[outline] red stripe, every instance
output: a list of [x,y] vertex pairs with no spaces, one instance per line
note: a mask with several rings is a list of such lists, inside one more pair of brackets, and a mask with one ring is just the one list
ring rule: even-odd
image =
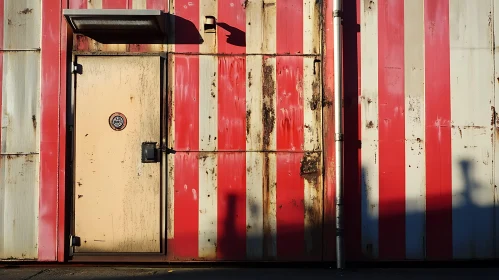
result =
[[426,153],[426,230],[427,246],[426,250],[428,259],[452,259],[452,189],[451,156],[451,133],[450,120],[451,116],[450,85],[450,50],[449,27],[449,0],[425,0],[424,5],[425,29],[425,97],[426,141],[425,145]]
[[57,1],[46,1],[42,7],[42,30],[41,53],[41,109],[40,142],[40,170],[39,223],[38,246],[38,259],[41,261],[57,261],[56,249],[57,205],[58,171],[58,148],[59,125],[58,121],[59,113],[59,98],[60,90],[59,86],[60,62],[60,56],[59,52],[60,48],[61,16],[61,3]]
[[[218,153],[218,185],[217,192],[218,198],[217,217],[217,258],[227,260],[244,260],[246,256],[246,157],[244,152],[231,153],[222,152]],[[220,151],[244,151],[246,147],[246,58],[239,56],[226,56],[218,58],[218,147]],[[220,24],[218,30],[218,53],[245,53],[246,12],[244,8],[244,0],[218,0],[218,20]]]
[[404,113],[405,109],[404,88],[404,1],[396,0],[379,0],[378,5],[378,78],[379,142],[379,259],[405,259],[405,120]]
[[146,4],[146,8],[149,9],[155,9],[162,10],[166,12],[168,7],[168,0],[147,0]]
[[89,0],[69,0],[69,8],[72,9],[87,9],[87,1]]
[[102,8],[105,9],[126,9],[128,5],[127,0],[102,0]]
[[303,54],[303,0],[277,0],[276,17],[276,23],[277,43],[276,47],[279,54]]
[[[89,50],[89,38],[82,35],[76,35],[75,37],[74,44],[73,48],[78,51],[84,51]],[[89,0],[69,0],[69,8],[72,9],[87,9],[87,1]]]
[[[174,196],[174,241],[169,243],[174,247],[169,249],[169,253],[173,252],[174,257],[179,259],[198,258],[198,240],[199,208],[198,201],[192,193],[199,194],[199,172],[198,153],[188,151],[199,151],[199,56],[187,56],[175,55],[175,149],[179,152],[175,155]],[[199,25],[199,0],[176,0],[176,7],[188,7],[177,9],[176,15],[191,21],[197,26]],[[198,52],[199,45],[175,45],[176,52]],[[182,36],[182,31],[177,27],[176,32],[177,36]]]
[[[304,154],[292,152],[303,151],[304,138],[303,129],[304,124],[303,99],[303,56],[278,56],[276,60],[277,66],[276,72],[277,94],[276,112],[277,132],[277,148],[278,152],[276,156],[277,168],[277,192],[276,196],[277,208],[276,216],[277,224],[277,254],[279,259],[300,259],[305,255],[304,232],[304,181],[300,174],[301,160]],[[303,54],[303,0],[280,0],[277,4],[276,16],[277,24],[276,28],[277,36],[277,53]]]
[[[360,182],[361,166],[360,139],[361,141],[360,108],[359,97],[361,93],[360,86],[361,69],[360,34],[359,29],[360,23],[360,0],[355,1],[344,1],[343,38],[343,49],[344,97],[344,124],[351,124],[349,125],[344,125],[344,213],[344,236],[346,252],[346,258],[349,260],[359,260],[362,256],[361,227],[361,186]],[[333,142],[325,143],[327,145]]]
[[[66,110],[67,106],[66,101],[67,100],[66,89],[67,84],[66,77],[67,70],[66,66],[67,60],[67,27],[64,23],[61,27],[60,62],[60,87],[61,89],[60,94],[59,137],[59,180],[58,203],[59,208],[58,211],[58,242],[57,251],[58,255],[57,260],[62,263],[65,259],[65,252],[67,248],[66,244],[67,240],[66,222],[66,191],[65,187],[66,182],[65,178],[66,174]],[[67,1],[61,0],[62,6],[63,9],[67,8]],[[64,20],[61,13],[61,21]]]

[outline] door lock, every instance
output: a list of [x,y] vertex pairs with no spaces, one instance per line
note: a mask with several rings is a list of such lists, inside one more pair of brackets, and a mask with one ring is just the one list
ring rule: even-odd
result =
[[161,152],[164,152],[168,154],[174,154],[177,152],[176,151],[167,147],[163,147],[157,148],[157,142],[143,142],[142,145],[142,163],[151,163],[160,162],[161,158]]

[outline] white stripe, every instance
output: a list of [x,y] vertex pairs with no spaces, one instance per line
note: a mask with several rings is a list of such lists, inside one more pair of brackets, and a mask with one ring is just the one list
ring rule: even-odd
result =
[[[263,255],[264,230],[263,223],[264,216],[263,187],[263,153],[261,153],[263,131],[262,112],[262,68],[263,56],[248,56],[246,62],[246,119],[247,123],[246,136],[246,150],[256,152],[246,152],[246,195],[247,255],[248,259],[261,259]],[[257,48],[258,40],[255,40],[254,43],[248,42],[248,47]]]
[[264,193],[262,177],[263,179],[263,159],[264,155],[263,153],[247,152],[246,157],[246,218],[247,246],[246,244],[247,257],[249,260],[254,259],[261,259],[263,255],[264,230],[263,211],[264,213],[263,191]]
[[276,20],[277,16],[276,9],[276,0],[266,0],[262,3],[263,11],[263,28],[262,32],[263,40],[263,53],[268,54],[276,54],[276,40],[277,36],[276,25],[277,27]]
[[[200,46],[200,53],[217,53],[217,32],[205,32],[204,27],[205,16],[213,16],[218,19],[218,6],[216,1],[210,1],[202,0],[198,2],[200,6],[199,9],[199,27],[201,35],[203,39],[203,43]],[[200,68],[200,72],[205,71],[203,68]]]
[[[494,105],[495,113],[494,120],[495,118],[494,129],[494,137],[492,138],[493,142],[494,150],[494,181],[495,189],[494,187],[495,210],[495,220],[493,221],[495,225],[495,241],[495,251],[499,253],[499,242],[496,241],[499,240],[499,188],[496,186],[499,186],[499,173],[496,166],[499,164],[499,151],[497,145],[499,141],[499,130],[498,128],[499,120],[497,112],[499,111],[499,98],[495,96]],[[494,0],[493,4],[494,10],[493,9],[494,35],[494,46],[498,46],[499,44],[497,40],[499,37],[498,30],[499,32],[499,0]],[[497,53],[498,49],[495,49],[495,63],[495,77],[499,77],[499,61]],[[495,94],[499,92],[499,83],[495,82],[494,83],[495,88],[494,92]]]
[[362,91],[360,100],[361,106],[361,117],[360,121],[362,142],[361,157],[361,189],[362,197],[361,201],[362,238],[362,249],[365,255],[377,258],[379,253],[378,242],[379,196],[379,164],[378,141],[378,17],[377,4],[370,1],[361,1],[361,87]]
[[452,129],[452,162],[453,250],[454,258],[494,258],[494,249],[491,245],[494,241],[494,192],[491,136],[491,113],[490,108],[494,98],[494,55],[493,50],[491,17],[493,8],[489,0],[455,0],[450,2],[450,49]]
[[[267,215],[264,221],[264,228],[267,228],[270,235],[270,240],[265,240],[267,243],[267,252],[264,253],[270,257],[277,257],[277,217],[276,219],[277,205],[276,199],[277,191],[277,170],[276,153],[267,153],[268,161],[268,189],[264,189],[264,196],[267,200],[268,204],[263,206]],[[273,128],[268,137],[269,145],[268,149],[271,151],[276,151],[276,134],[277,126],[276,117],[277,89],[276,80],[277,76],[276,67],[276,57],[266,57],[263,62],[262,81],[265,85],[259,86],[265,90],[273,91],[273,95],[272,98],[267,95],[263,97],[262,105],[268,108],[273,108],[273,112],[272,116],[274,117]],[[270,51],[276,51],[274,49]]]
[[252,54],[258,54],[262,52],[262,47],[264,42],[263,38],[264,34],[264,24],[263,19],[264,13],[262,12],[262,8],[264,4],[262,0],[257,0],[253,1],[248,1],[246,8],[246,27],[247,25],[246,35],[247,41],[246,52]]
[[276,217],[277,207],[276,197],[277,193],[277,178],[276,180],[277,168],[276,157],[275,153],[268,153],[269,169],[269,181],[268,192],[267,192],[269,203],[266,207],[268,207],[267,214],[268,212],[267,218],[264,222],[270,230],[271,245],[268,248],[269,252],[266,252],[269,257],[277,257],[277,221]]
[[201,151],[213,151],[217,150],[218,122],[218,91],[217,87],[218,83],[218,58],[215,56],[208,56],[200,55],[199,58],[199,123],[199,146]]
[[[217,204],[217,166],[218,158],[216,153],[201,153],[199,163],[199,255],[201,258],[216,259],[217,229],[217,213],[218,209]],[[218,62],[218,56],[199,56],[199,146],[201,151],[216,151],[218,147]],[[199,5],[199,24],[204,42],[200,46],[200,53],[216,53],[216,33],[206,33],[204,30],[204,20],[206,15],[217,17],[217,5],[212,1],[200,1]]]
[[303,84],[303,92],[302,92],[304,104],[303,103],[304,123],[304,151],[318,151],[322,150],[322,99],[319,80],[320,76],[319,65],[315,65],[314,58],[312,57],[306,57],[302,59],[304,63]]
[[[176,155],[167,156],[168,173],[167,184],[167,218],[167,239],[171,241],[174,237],[174,180],[175,172],[174,163]],[[168,57],[168,94],[171,101],[170,108],[169,108],[172,112],[169,117],[172,119],[170,119],[171,127],[169,128],[167,140],[169,148],[175,148],[175,116],[174,112],[175,104],[175,58],[173,54]]]
[[132,9],[146,9],[147,7],[147,1],[145,0],[133,0],[132,3]]
[[322,6],[316,4],[317,0],[304,0],[303,3],[303,54],[320,54],[320,38],[321,40],[320,31],[320,10],[317,8]]
[[195,199],[199,199],[199,258],[216,259],[217,229],[217,153],[200,153],[199,166],[199,198],[193,193]]
[[91,1],[87,1],[87,9],[102,9],[102,0],[93,0]]
[[406,159],[406,255],[407,259],[424,259],[425,245],[424,241],[425,233],[425,222],[426,182],[425,177],[426,173],[425,156],[425,148],[424,90],[424,0],[405,0],[404,7],[405,28],[404,33],[405,75],[405,110],[406,114],[405,123],[405,135],[406,143],[405,147]]
[[[309,256],[318,256],[318,248],[322,247],[321,229],[322,221],[322,195],[323,190],[322,177],[322,153],[307,153],[304,157],[302,161],[310,172],[314,172],[313,167],[315,164],[316,174],[307,175],[315,177],[306,177],[304,180],[304,192],[305,218],[304,222],[305,230],[305,239],[306,251]],[[319,69],[315,64],[313,57],[304,57],[303,91],[304,135],[304,150],[308,152],[313,151],[322,151],[322,100],[319,80],[321,76]]]

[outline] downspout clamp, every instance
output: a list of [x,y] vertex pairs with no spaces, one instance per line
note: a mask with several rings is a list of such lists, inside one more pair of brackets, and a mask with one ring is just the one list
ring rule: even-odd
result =
[[333,0],[333,45],[334,49],[333,53],[334,63],[334,106],[335,140],[335,151],[336,195],[335,199],[336,205],[336,251],[337,269],[344,269],[345,265],[344,252],[344,240],[343,217],[343,137],[342,100],[343,94],[342,79],[342,35],[341,31],[342,17],[342,0]]

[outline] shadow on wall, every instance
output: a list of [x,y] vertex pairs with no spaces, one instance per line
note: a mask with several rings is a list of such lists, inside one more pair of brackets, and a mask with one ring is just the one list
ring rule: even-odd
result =
[[[123,34],[114,30],[111,35],[107,32],[99,32],[89,35],[95,40],[101,43],[108,44],[164,44],[165,42],[169,44],[180,44],[191,45],[202,44],[204,41],[198,29],[194,23],[182,17],[171,14],[165,14],[165,19],[167,26],[166,36],[154,33],[148,33],[141,30],[136,32],[127,29]],[[236,46],[246,46],[246,33],[239,29],[224,23],[218,23],[217,25],[229,33],[227,36],[227,43]]]
[[[406,200],[385,202],[383,216],[378,216],[379,204],[371,199],[379,194],[371,194],[372,190],[365,178],[369,178],[369,172],[379,173],[379,170],[370,170],[365,166],[361,166],[360,155],[361,148],[369,148],[367,141],[361,146],[359,128],[360,102],[359,92],[360,86],[360,27],[358,19],[358,1],[344,1],[343,38],[344,116],[344,214],[346,259],[350,261],[359,260],[442,259],[446,260],[457,259],[491,259],[499,257],[499,210],[496,205],[499,200],[498,188],[494,184],[495,176],[492,161],[485,163],[480,155],[463,158],[453,162],[453,193],[441,193],[436,197],[425,197],[426,179],[422,178],[420,189],[412,191]],[[429,199],[436,206],[442,201],[447,205],[452,201],[452,208],[445,209],[436,207],[427,210],[426,203]],[[379,248],[379,223],[381,219],[385,235],[383,248]],[[449,236],[447,240],[442,241],[445,245],[439,243],[438,239],[428,240],[428,232],[434,236]],[[449,220],[444,224],[429,226],[428,216],[434,220]],[[435,252],[434,248],[438,248],[448,247],[448,252]],[[406,248],[396,249],[399,240]],[[415,191],[422,194],[418,197],[411,197]],[[406,256],[401,258],[393,256],[401,254]],[[397,186],[385,186],[385,190]],[[400,206],[407,210],[399,212]],[[386,238],[388,234],[395,239]],[[395,224],[402,225],[391,228]]]

